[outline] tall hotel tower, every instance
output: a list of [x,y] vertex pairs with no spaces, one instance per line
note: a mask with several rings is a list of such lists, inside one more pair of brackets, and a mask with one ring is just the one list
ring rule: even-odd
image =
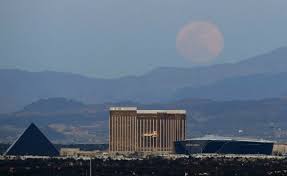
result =
[[159,152],[168,153],[172,152],[173,148],[173,142],[176,141],[185,139],[186,123],[186,110],[139,110],[135,107],[110,107],[109,136],[109,148],[110,152]]

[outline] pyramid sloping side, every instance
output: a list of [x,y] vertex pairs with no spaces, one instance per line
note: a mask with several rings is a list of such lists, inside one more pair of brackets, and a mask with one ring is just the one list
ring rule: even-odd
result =
[[54,146],[45,136],[34,124],[31,124],[24,132],[15,142],[15,143],[11,145],[9,149],[6,151],[5,155],[10,155],[21,156],[25,155],[42,156],[58,156],[59,154],[58,150],[54,147]]

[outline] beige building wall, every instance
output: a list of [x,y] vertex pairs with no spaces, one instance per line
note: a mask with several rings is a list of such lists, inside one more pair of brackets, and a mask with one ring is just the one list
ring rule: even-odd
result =
[[283,155],[287,154],[287,144],[279,143],[274,143],[273,148],[272,154],[273,153],[275,155]]
[[110,131],[109,140],[110,152],[164,152],[168,153],[173,151],[173,142],[177,140],[181,140],[185,139],[186,123],[186,112],[183,110],[138,110],[134,107],[115,107],[110,109]]
[[135,127],[136,121],[136,114],[137,116],[135,109],[131,108],[123,108],[119,109],[115,109],[110,111],[109,132],[109,141],[110,151],[126,151],[128,152],[135,151],[136,145]]

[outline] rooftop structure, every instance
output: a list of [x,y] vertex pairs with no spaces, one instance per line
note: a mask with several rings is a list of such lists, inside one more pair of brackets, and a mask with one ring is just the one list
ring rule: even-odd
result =
[[138,110],[137,107],[110,107],[110,111],[136,111],[137,113],[146,114],[164,113],[171,114],[186,114],[186,110]]

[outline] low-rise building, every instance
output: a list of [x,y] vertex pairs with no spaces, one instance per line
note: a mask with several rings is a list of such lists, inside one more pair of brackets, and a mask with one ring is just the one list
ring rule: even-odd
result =
[[272,154],[273,153],[275,155],[286,155],[287,153],[287,144],[285,143],[274,143],[273,148]]
[[213,136],[205,136],[205,137],[189,139],[185,140],[179,141],[174,142],[175,148],[175,153],[178,154],[195,154],[208,153],[229,154],[258,154],[271,155],[273,150],[273,146],[274,142],[273,141],[261,140],[242,138]]
[[60,152],[60,156],[67,157],[96,157],[103,154],[102,152],[98,150],[92,151],[85,151],[81,150],[78,148],[61,148]]

